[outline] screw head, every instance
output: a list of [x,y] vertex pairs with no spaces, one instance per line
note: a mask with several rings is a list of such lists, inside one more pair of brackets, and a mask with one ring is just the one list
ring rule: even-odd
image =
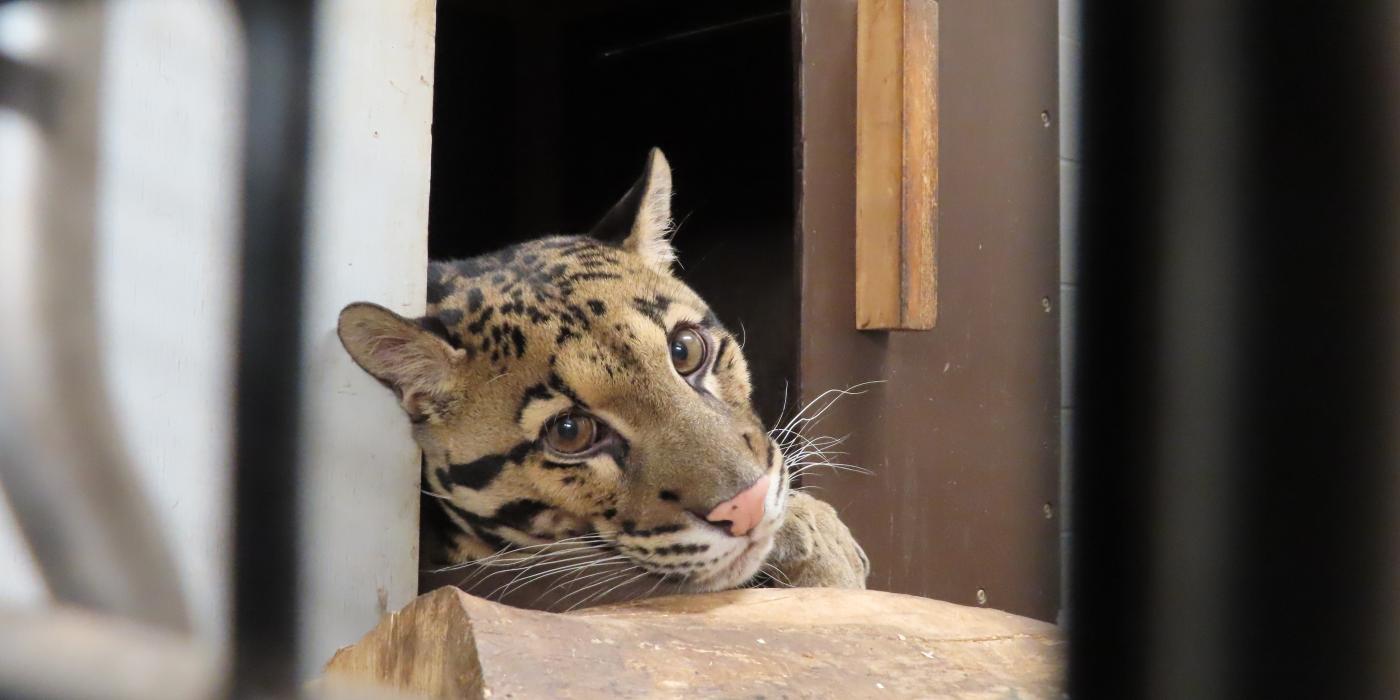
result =
[[1050,298],[1047,296],[1041,298],[1041,305],[1045,313],[1050,313],[1053,308],[1053,304]]
[[1040,112],[1040,116],[1042,123],[1043,127],[1048,128],[1052,125],[1052,117],[1048,110]]
[[985,589],[978,588],[976,592],[976,600],[979,605],[986,605],[988,601],[988,597]]
[[1045,519],[1052,519],[1054,516],[1054,509],[1052,504],[1047,502],[1043,506],[1043,511]]

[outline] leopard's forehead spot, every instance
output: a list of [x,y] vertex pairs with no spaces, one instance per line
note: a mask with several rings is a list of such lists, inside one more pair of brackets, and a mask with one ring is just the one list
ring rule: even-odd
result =
[[490,255],[460,261],[433,263],[429,273],[429,314],[439,321],[449,341],[466,352],[470,365],[498,374],[519,369],[522,364],[539,370],[538,361],[548,361],[563,347],[576,343],[596,346],[593,355],[610,358],[604,368],[635,369],[639,360],[633,350],[643,332],[631,322],[634,315],[660,326],[667,309],[678,305],[701,317],[713,316],[698,296],[680,281],[651,269],[628,253],[585,237],[560,236],[521,244]]

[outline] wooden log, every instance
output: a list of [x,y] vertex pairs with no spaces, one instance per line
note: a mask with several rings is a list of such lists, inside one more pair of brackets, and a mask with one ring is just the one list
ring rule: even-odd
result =
[[446,587],[424,595],[399,612],[388,616],[358,643],[340,650],[326,666],[327,683],[380,683],[400,692],[436,698],[854,697],[1060,698],[1065,643],[1053,625],[996,611],[883,592],[828,589],[748,589],[701,595],[667,597],[564,614],[524,610],[493,603]]

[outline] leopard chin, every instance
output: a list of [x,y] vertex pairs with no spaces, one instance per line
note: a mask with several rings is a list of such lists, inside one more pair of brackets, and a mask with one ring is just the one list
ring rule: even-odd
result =
[[691,585],[695,592],[707,592],[725,590],[741,586],[753,580],[773,547],[773,538],[771,534],[742,545],[730,560],[721,563],[715,568],[701,573]]

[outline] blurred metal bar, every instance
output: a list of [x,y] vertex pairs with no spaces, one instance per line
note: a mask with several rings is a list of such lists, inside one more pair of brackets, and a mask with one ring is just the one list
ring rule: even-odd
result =
[[198,642],[187,635],[160,630],[126,620],[69,608],[0,610],[0,697],[33,700],[208,700],[219,697],[222,667],[214,646]]
[[310,112],[313,4],[310,0],[242,0],[237,3],[245,31],[247,51],[243,208],[244,226],[237,356],[234,463],[235,475],[234,640],[233,691],[237,697],[292,695],[297,685],[299,548],[298,508],[302,474],[299,462],[301,323],[303,280],[303,244],[307,214],[305,204]]
[[0,473],[8,500],[50,591],[60,601],[187,632],[188,622],[175,568],[149,504],[129,466],[113,417],[100,362],[103,344],[98,328],[95,257],[99,104],[104,15],[101,3],[75,2],[47,6],[53,44],[45,59],[53,63],[33,69],[46,79],[29,84],[30,117],[40,119],[42,172],[35,230],[6,231],[0,270],[9,284],[19,281],[0,306],[0,417]]
[[1400,487],[1400,210],[1400,50],[1395,3],[1284,4],[1239,0],[1180,0],[1145,3],[1086,2],[1082,285],[1078,332],[1076,520],[1070,695],[1076,698],[1398,697],[1396,497]]

